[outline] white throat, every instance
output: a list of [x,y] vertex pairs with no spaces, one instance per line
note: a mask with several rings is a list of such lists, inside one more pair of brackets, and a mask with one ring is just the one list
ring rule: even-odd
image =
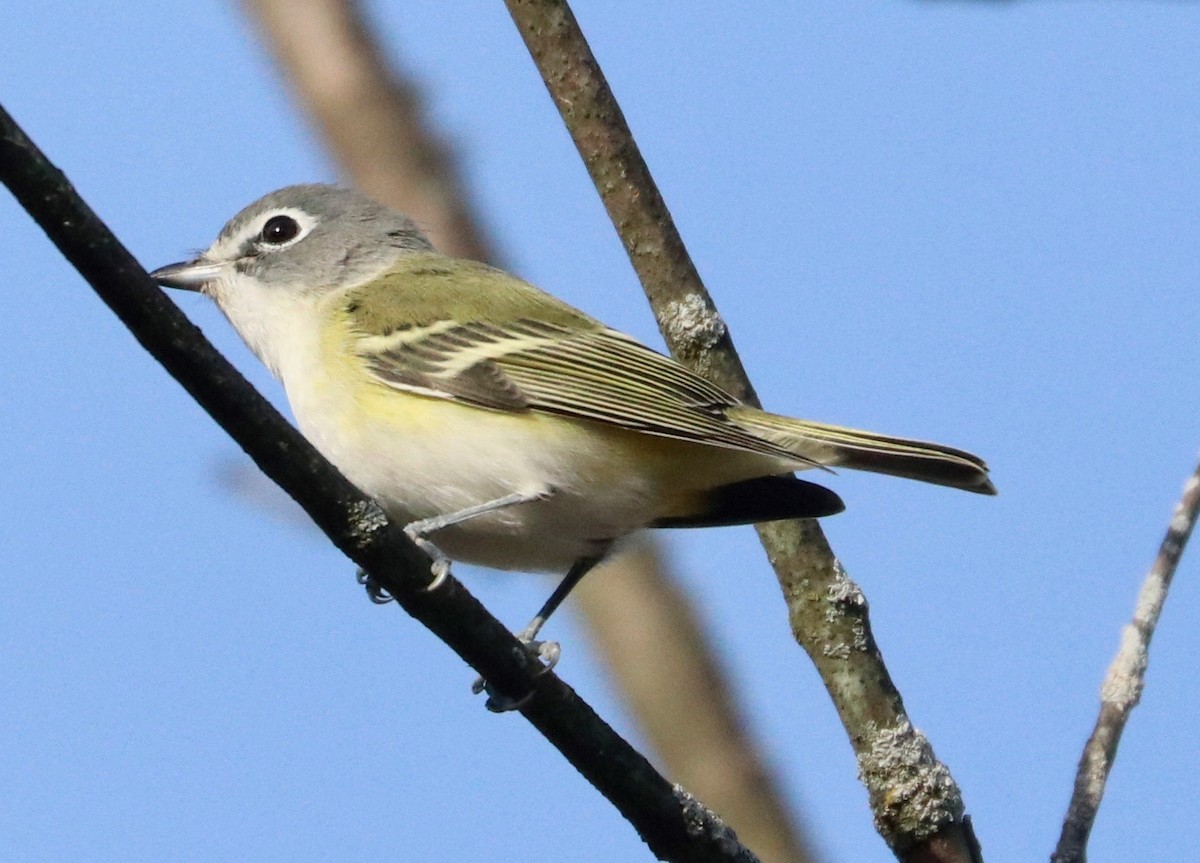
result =
[[236,273],[231,273],[210,286],[211,296],[247,345],[286,387],[289,379],[296,380],[308,371],[304,366],[319,352],[320,336],[318,307],[323,294],[264,285],[257,279]]

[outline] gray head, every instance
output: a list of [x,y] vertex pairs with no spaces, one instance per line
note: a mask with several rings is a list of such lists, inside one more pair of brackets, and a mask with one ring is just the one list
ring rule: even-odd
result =
[[407,253],[432,251],[432,246],[409,218],[355,191],[331,185],[305,183],[273,191],[243,209],[226,224],[210,248],[193,260],[156,269],[150,276],[164,286],[214,293],[240,277],[279,288],[318,293],[364,280]]

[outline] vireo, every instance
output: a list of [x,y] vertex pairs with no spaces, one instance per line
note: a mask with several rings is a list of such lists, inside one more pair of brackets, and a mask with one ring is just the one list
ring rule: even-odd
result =
[[447,557],[495,568],[556,571],[568,574],[522,636],[529,641],[572,586],[621,539],[646,527],[696,527],[831,515],[844,507],[835,492],[790,476],[791,471],[837,466],[891,474],[983,493],[995,493],[982,459],[958,449],[779,416],[744,404],[697,374],[510,274],[479,263],[439,255],[410,219],[353,191],[326,185],[297,185],[270,193],[238,213],[198,258],[158,269],[150,275],[164,286],[200,291],[214,300],[251,349],[283,383],[300,429],[319,451],[429,549],[444,575]]

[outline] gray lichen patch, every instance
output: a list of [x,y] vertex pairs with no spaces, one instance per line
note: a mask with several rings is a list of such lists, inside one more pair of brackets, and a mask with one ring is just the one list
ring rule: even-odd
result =
[[848,659],[851,654],[851,647],[844,643],[839,643],[835,644],[827,644],[822,647],[822,653],[826,656],[838,659]]
[[851,620],[851,644],[845,645],[845,649],[864,650],[869,646],[864,622],[867,612],[867,601],[860,588],[848,575],[841,563],[835,561],[834,577],[827,590],[826,596],[828,604],[824,616],[827,623],[837,625],[839,630],[844,629],[846,619]]
[[720,816],[701,802],[680,785],[674,784],[673,794],[681,806],[686,829],[689,835],[696,837],[704,836],[710,838],[723,854],[742,863],[758,863],[758,858],[740,843],[734,830],[726,824]]
[[945,824],[960,821],[963,816],[963,804],[960,792],[949,771],[936,757],[926,737],[905,719],[893,726],[872,729],[868,745],[858,756],[859,776],[869,792],[877,828],[894,849],[927,839]]
[[357,501],[351,506],[348,519],[352,536],[360,543],[367,543],[376,532],[388,524],[387,516],[382,509],[375,501]]
[[1101,701],[1112,704],[1122,711],[1130,711],[1140,700],[1144,685],[1145,673],[1148,666],[1148,644],[1143,634],[1136,625],[1126,625],[1122,633],[1121,645],[1107,673],[1101,688]]
[[702,353],[715,347],[726,334],[726,325],[718,313],[698,294],[688,294],[681,299],[669,301],[664,307],[662,321],[668,340],[673,345],[686,346],[687,353],[691,355]]

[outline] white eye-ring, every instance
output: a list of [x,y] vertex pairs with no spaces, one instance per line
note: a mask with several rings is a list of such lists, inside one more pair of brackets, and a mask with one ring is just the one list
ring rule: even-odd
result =
[[315,220],[308,214],[300,210],[286,208],[274,212],[267,216],[255,236],[255,242],[262,249],[281,249],[297,242],[309,233],[315,224]]

